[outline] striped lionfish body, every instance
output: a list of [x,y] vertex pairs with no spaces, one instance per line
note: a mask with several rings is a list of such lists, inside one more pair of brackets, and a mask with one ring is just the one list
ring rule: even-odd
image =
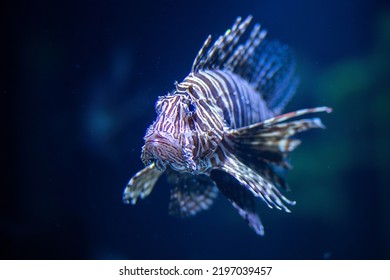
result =
[[[160,176],[166,172],[168,180],[173,186],[171,193],[170,213],[182,217],[192,216],[202,210],[208,209],[220,191],[227,197],[253,230],[260,235],[264,235],[264,229],[256,210],[256,198],[260,198],[271,208],[276,208],[289,212],[287,205],[295,204],[283,196],[279,189],[288,187],[281,173],[289,168],[287,158],[290,152],[299,145],[300,141],[291,137],[299,132],[314,128],[324,128],[319,118],[290,120],[309,113],[330,112],[331,108],[321,107],[300,110],[285,114],[281,112],[296,90],[298,80],[295,75],[295,63],[292,53],[286,46],[274,41],[268,41],[264,39],[266,32],[260,29],[260,25],[256,24],[245,42],[239,43],[251,20],[250,16],[244,20],[238,18],[231,29],[221,36],[212,44],[211,36],[208,37],[195,59],[190,74],[180,83],[175,83],[175,89],[167,95],[160,97],[156,103],[157,118],[147,130],[141,157],[146,167],[133,176],[124,190],[123,202],[135,204],[138,198],[144,198],[149,195]],[[217,180],[219,173],[228,174],[237,181],[240,185],[222,184]]]

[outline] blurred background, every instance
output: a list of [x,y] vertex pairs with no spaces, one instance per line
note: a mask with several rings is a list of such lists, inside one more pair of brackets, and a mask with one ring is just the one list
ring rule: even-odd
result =
[[[1,2],[1,64],[0,103],[1,135],[0,258],[5,259],[390,259],[389,163],[390,125],[390,6],[383,1],[365,0],[346,0],[290,1],[286,0],[162,1],[17,1]],[[325,105],[334,108],[334,113],[321,115],[327,129],[311,131],[300,136],[304,143],[292,155],[293,169],[287,177],[293,190],[285,195],[298,202],[291,214],[269,209],[259,201],[259,209],[267,234],[263,237],[257,236],[245,223],[226,199],[221,194],[211,209],[191,219],[179,220],[168,215],[169,187],[163,177],[150,196],[133,206],[122,204],[122,191],[131,176],[143,167],[140,156],[145,130],[155,118],[154,101],[172,89],[174,80],[181,81],[189,72],[194,58],[208,34],[219,35],[232,25],[236,17],[249,14],[268,31],[268,38],[277,39],[291,46],[296,52],[301,83],[298,91],[286,111]]]

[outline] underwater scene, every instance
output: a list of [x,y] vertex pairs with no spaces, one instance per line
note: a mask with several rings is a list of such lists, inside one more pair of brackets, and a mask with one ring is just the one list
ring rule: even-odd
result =
[[0,220],[0,259],[224,259],[300,259],[305,260],[352,259],[390,259],[390,181],[390,5],[384,1],[355,0],[299,1],[275,0],[179,1],[175,0],[133,1],[63,1],[5,1],[2,9],[1,106],[3,165]]

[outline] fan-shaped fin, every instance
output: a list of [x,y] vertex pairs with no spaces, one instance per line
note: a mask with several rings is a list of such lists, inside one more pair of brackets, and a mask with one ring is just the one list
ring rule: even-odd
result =
[[172,171],[167,174],[168,178],[168,182],[174,186],[171,191],[171,198],[169,206],[169,212],[171,215],[178,216],[183,218],[193,216],[203,210],[207,210],[213,203],[218,191],[213,180],[209,176],[203,175],[194,175],[187,173],[177,173]]
[[297,133],[314,128],[324,128],[324,127],[319,118],[306,119],[302,119],[294,121],[284,122],[285,121],[295,117],[310,113],[323,112],[330,112],[332,109],[325,107],[316,107],[318,108],[305,109],[281,115],[255,124],[230,131],[230,135],[228,136],[232,141],[236,152],[239,157],[245,157],[245,155],[249,155],[251,157],[285,167],[289,167],[285,159],[289,153],[295,149],[300,144],[300,140],[289,138]]
[[272,109],[276,115],[280,113],[296,91],[299,81],[295,74],[295,59],[291,49],[277,41],[270,41],[264,40],[256,50],[251,65],[246,65],[251,71],[247,74],[247,78],[252,86],[259,92],[260,92],[267,103],[270,109]]
[[277,188],[274,183],[264,176],[262,176],[254,170],[240,161],[240,160],[230,153],[226,152],[226,158],[222,165],[214,169],[223,171],[234,177],[238,182],[255,196],[260,198],[271,208],[275,208],[289,212],[290,211],[285,204],[294,205],[295,201],[291,201],[284,197]]
[[256,204],[255,197],[247,190],[243,187],[232,181],[230,175],[228,178],[224,172],[213,171],[211,175],[213,179],[217,182],[217,187],[232,204],[237,210],[240,215],[257,234],[263,236],[264,234],[264,228],[262,224],[259,216],[256,209]]
[[130,204],[135,204],[140,196],[141,200],[142,199],[148,196],[151,192],[162,173],[157,169],[153,163],[140,171],[133,176],[130,180],[125,189],[123,193],[123,202],[127,204],[132,203]]
[[246,41],[240,43],[240,40],[251,22],[253,16],[249,16],[244,20],[239,16],[231,29],[229,29],[212,44],[212,39],[211,35],[207,38],[195,59],[193,63],[191,71],[196,72],[203,70],[215,69],[228,70],[238,75],[251,84],[253,88],[259,92],[267,103],[269,108],[274,111],[275,114],[279,114],[291,98],[295,92],[298,84],[298,79],[295,75],[295,60],[291,50],[287,46],[275,41],[268,41],[264,40],[267,32],[261,29],[260,24],[255,24]]

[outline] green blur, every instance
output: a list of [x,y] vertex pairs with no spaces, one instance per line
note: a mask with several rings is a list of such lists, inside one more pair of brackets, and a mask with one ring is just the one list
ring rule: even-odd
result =
[[[372,44],[366,52],[358,55],[346,55],[344,59],[325,69],[313,69],[308,64],[304,67],[301,77],[303,90],[310,95],[310,103],[314,106],[328,106],[334,109],[332,114],[320,116],[327,127],[326,130],[311,131],[300,136],[303,140],[302,145],[292,155],[293,172],[288,174],[288,181],[293,191],[286,195],[297,200],[297,206],[292,209],[297,216],[321,220],[337,229],[344,229],[351,237],[373,231],[381,244],[382,255],[390,255],[390,245],[387,237],[390,236],[390,216],[388,203],[390,185],[389,180],[390,167],[389,156],[390,132],[390,11],[383,11],[376,19]],[[296,98],[301,95],[298,91]]]

